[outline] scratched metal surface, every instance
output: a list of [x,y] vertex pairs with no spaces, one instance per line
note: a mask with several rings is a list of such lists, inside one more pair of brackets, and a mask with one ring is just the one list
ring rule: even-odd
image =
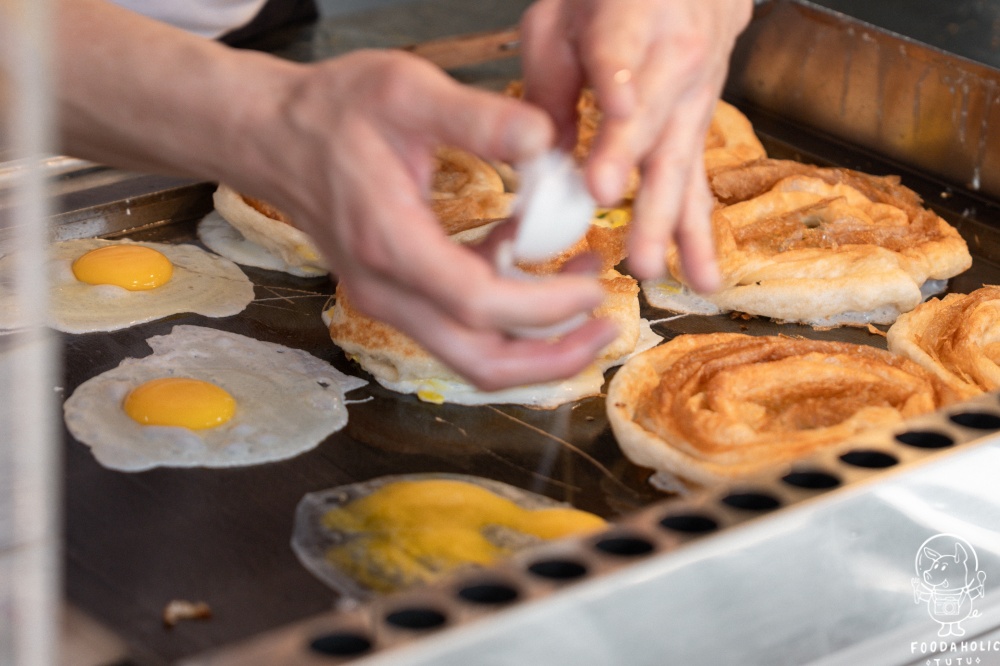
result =
[[[227,470],[155,470],[132,474],[108,471],[95,462],[86,447],[65,435],[66,588],[69,600],[125,638],[139,663],[166,663],[212,650],[328,610],[335,601],[333,594],[300,566],[289,546],[295,504],[307,492],[383,475],[418,472],[452,472],[481,475],[541,493],[615,520],[666,497],[647,486],[648,472],[624,460],[607,427],[602,398],[591,398],[547,413],[514,406],[467,407],[430,405],[371,386],[359,393],[372,399],[351,405],[349,426],[311,451],[284,462]],[[330,342],[318,315],[334,286],[326,279],[305,280],[266,271],[246,269],[257,286],[257,300],[240,316],[217,320],[184,315],[114,333],[64,337],[66,360],[61,395],[68,396],[79,383],[118,364],[123,357],[149,354],[145,339],[183,323],[206,325],[304,349],[348,372],[359,372]],[[965,292],[985,283],[1000,283],[1000,211],[989,199],[882,160],[849,144],[834,141],[751,104],[744,106],[774,155],[837,164],[878,173],[898,173],[962,231],[975,255],[974,269],[952,282],[952,289]],[[139,226],[131,237],[179,242],[193,241],[194,221],[210,208],[210,186],[170,182],[147,183],[147,190],[121,198],[114,183],[99,203],[91,200],[61,218],[63,236],[105,234]],[[720,316],[668,319],[654,326],[664,336],[722,330],[764,334],[783,333],[885,346],[883,338],[858,329],[828,331]],[[214,619],[165,630],[159,618],[164,604],[175,598],[200,599],[212,605]],[[464,74],[491,83],[507,75],[511,62]],[[351,33],[349,23],[311,33],[310,41]],[[444,35],[400,30],[393,38],[399,44]],[[377,15],[379,35],[400,19]],[[666,315],[643,307],[645,316],[658,320]],[[447,1],[420,4],[447,10]],[[309,49],[302,36],[291,46]]]

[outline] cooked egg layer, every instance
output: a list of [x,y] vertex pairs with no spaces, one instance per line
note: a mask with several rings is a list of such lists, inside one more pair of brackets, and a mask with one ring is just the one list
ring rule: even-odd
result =
[[613,229],[624,226],[631,221],[632,213],[631,208],[619,207],[621,208],[598,208],[591,222],[594,225]]
[[347,535],[342,544],[327,549],[326,556],[329,561],[372,590],[386,592],[426,581],[445,572],[467,565],[486,565],[530,543],[596,531],[606,523],[596,515],[563,506],[528,508],[473,483],[450,479],[429,479],[416,481],[396,481],[383,486],[366,496],[329,511],[322,518],[323,527]]
[[166,377],[145,382],[131,391],[124,400],[123,408],[132,419],[143,425],[175,426],[198,430],[215,427],[227,422],[234,416],[237,404],[233,397],[224,389],[210,382],[182,377]]
[[288,458],[313,448],[347,423],[348,416],[343,394],[367,382],[341,373],[325,361],[297,349],[203,326],[176,325],[170,334],[147,339],[154,353],[142,358],[126,358],[120,365],[80,384],[63,406],[67,428],[76,440],[90,446],[95,458],[107,468],[136,472],[159,466],[184,467],[225,467],[254,464]]
[[108,245],[85,253],[72,264],[72,272],[79,281],[94,285],[114,285],[132,291],[140,291],[158,288],[169,281],[173,273],[173,264],[160,252],[150,247],[139,245]]
[[[181,313],[192,313],[210,317],[227,317],[241,312],[254,298],[254,285],[234,262],[209,253],[196,245],[77,239],[55,243],[50,247],[48,269],[49,297],[49,325],[57,330],[69,333],[85,333],[116,330]],[[0,289],[0,330],[23,327],[23,315],[13,289]],[[17,257],[13,253],[0,256],[0,285],[15,284]],[[159,286],[132,288],[139,283],[150,285],[159,280]]]

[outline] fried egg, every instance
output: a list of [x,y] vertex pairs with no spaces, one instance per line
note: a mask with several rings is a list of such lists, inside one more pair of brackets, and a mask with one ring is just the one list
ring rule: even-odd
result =
[[343,394],[367,384],[364,380],[343,374],[328,363],[303,351],[223,331],[190,325],[178,325],[167,335],[152,337],[147,341],[154,353],[142,358],[126,358],[120,365],[81,384],[64,404],[65,423],[74,437],[91,448],[96,459],[107,468],[125,471],[139,471],[159,466],[180,467],[227,467],[255,464],[289,458],[311,449],[346,425],[348,417]]
[[[194,313],[212,317],[224,317],[239,314],[254,298],[253,284],[235,263],[190,244],[172,244],[92,239],[77,239],[52,244],[49,256],[49,326],[69,334],[116,330],[181,313]],[[12,253],[0,257],[0,330],[20,328],[23,324],[13,289],[3,288],[14,283],[16,256]]]

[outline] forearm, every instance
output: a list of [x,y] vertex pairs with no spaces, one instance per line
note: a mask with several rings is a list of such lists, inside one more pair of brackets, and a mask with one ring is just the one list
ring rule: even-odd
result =
[[99,0],[58,0],[56,69],[59,132],[62,152],[117,166],[219,180],[236,164],[250,165],[261,156],[249,154],[255,147],[245,139],[254,128],[265,124],[299,66],[265,54],[235,50],[218,43],[191,35]]
[[604,294],[596,280],[580,275],[563,275],[543,281],[515,281],[498,276],[491,261],[446,237],[425,200],[437,145],[453,145],[488,158],[516,163],[537,155],[552,144],[553,128],[543,111],[512,98],[460,85],[427,61],[399,51],[365,51],[310,64],[293,64],[265,54],[235,50],[181,32],[97,0],[56,0],[59,18],[58,89],[59,124],[64,152],[123,167],[181,174],[227,183],[239,192],[261,197],[284,211],[317,242],[338,278],[349,286],[358,308],[400,329],[481,387],[498,388],[571,376],[586,367],[616,334],[608,322],[592,321],[557,342],[515,339],[506,331],[552,325],[599,306]]

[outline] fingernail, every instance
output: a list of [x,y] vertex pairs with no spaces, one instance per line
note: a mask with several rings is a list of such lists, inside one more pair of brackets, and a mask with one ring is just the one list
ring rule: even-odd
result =
[[[703,294],[711,294],[719,290],[721,286],[721,277],[718,265],[716,261],[713,259],[700,267],[696,284],[696,291]],[[689,277],[692,283],[696,282]]]
[[637,272],[642,276],[641,279],[657,279],[663,277],[666,272],[666,262],[664,256],[664,252],[659,249],[647,247],[640,251],[636,268]]
[[597,165],[596,172],[595,185],[597,190],[594,194],[600,203],[607,206],[613,205],[621,199],[625,186],[626,174],[619,165],[612,162],[605,161]]
[[552,127],[542,119],[532,119],[527,121],[511,123],[508,127],[505,139],[505,145],[513,159],[521,159],[540,154],[548,148],[552,138]]
[[589,298],[588,309],[593,309],[602,305],[606,299],[607,295],[604,289],[597,281],[592,279],[594,285],[590,293],[588,294]]
[[620,333],[618,325],[612,320],[604,318],[597,318],[597,321],[601,322],[604,326],[599,337],[597,337],[595,347],[598,351],[605,348],[617,339]]
[[600,255],[593,251],[589,251],[571,258],[563,266],[561,270],[565,273],[590,277],[595,277],[600,273],[602,266],[602,260]]
[[615,72],[613,79],[617,88],[615,97],[612,101],[613,110],[611,112],[616,117],[629,117],[633,112],[637,102],[634,78],[631,70],[624,68]]

